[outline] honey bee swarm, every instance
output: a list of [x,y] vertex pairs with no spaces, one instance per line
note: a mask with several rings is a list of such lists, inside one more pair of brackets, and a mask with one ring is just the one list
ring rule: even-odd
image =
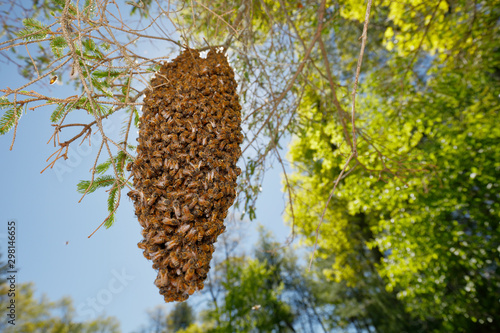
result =
[[155,283],[166,302],[184,301],[197,290],[203,289],[217,238],[225,229],[223,221],[236,196],[236,180],[241,171],[236,165],[241,153],[240,145],[243,140],[241,132],[241,107],[238,100],[233,72],[223,52],[209,51],[205,60],[201,58],[197,50],[187,49],[171,62],[163,65],[151,82],[152,90],[146,93],[140,124],[136,160],[126,167],[132,172],[135,189],[127,193],[134,203],[136,215],[143,229],[142,234],[144,238],[137,246],[142,249],[145,257],[153,261],[153,268],[159,270]]

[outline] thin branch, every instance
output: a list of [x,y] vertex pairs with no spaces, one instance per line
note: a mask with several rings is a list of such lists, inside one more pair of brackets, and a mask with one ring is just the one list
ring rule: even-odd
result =
[[364,51],[366,45],[368,24],[369,24],[369,17],[371,9],[372,0],[368,0],[368,2],[365,15],[365,19],[362,36],[361,37],[362,43],[357,65],[355,79],[353,86],[353,90],[351,95],[352,97],[351,121],[352,123],[352,140],[353,140],[352,144],[353,154],[357,157],[357,143],[355,121],[355,100],[357,91],[358,83],[362,62]]
[[312,50],[315,44],[320,37],[323,26],[323,19],[325,11],[325,4],[326,0],[322,0],[322,1],[318,10],[318,26],[315,34],[308,48],[305,53],[303,61],[300,64],[297,70],[292,78],[289,82],[287,86],[277,99],[272,110],[269,115],[255,135],[246,147],[242,151],[243,154],[250,146],[255,140],[262,130],[266,125],[269,121],[278,107],[278,106],[295,84],[295,81],[302,71],[304,67],[308,60]]
[[311,268],[312,264],[317,247],[318,240],[319,236],[319,231],[322,224],[330,201],[341,179],[349,164],[351,160],[354,156],[354,152],[352,152],[346,162],[345,165],[337,178],[337,179],[331,192],[326,203],[319,223],[316,229],[316,233],[315,242],[311,258],[309,265],[309,271]]

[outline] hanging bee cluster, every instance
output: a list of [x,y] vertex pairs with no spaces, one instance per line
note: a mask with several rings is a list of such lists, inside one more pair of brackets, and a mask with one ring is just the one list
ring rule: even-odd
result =
[[201,58],[197,50],[187,49],[170,63],[165,63],[151,82],[152,90],[145,95],[143,113],[140,120],[137,153],[135,161],[127,166],[134,176],[134,189],[127,194],[134,201],[135,211],[143,230],[144,239],[137,245],[142,249],[145,257],[153,261],[153,267],[158,273],[155,283],[166,302],[185,300],[197,290],[203,289],[217,238],[225,229],[223,221],[236,196],[236,180],[241,171],[236,165],[241,153],[240,145],[244,139],[241,130],[241,107],[238,100],[233,72],[223,52],[210,50],[206,58]]

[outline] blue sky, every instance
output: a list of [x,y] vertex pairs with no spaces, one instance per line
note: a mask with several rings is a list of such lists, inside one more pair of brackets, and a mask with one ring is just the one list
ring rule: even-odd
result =
[[[53,168],[39,174],[47,165],[46,159],[57,150],[52,143],[46,144],[53,132],[49,117],[55,107],[40,107],[23,115],[19,124],[13,150],[9,151],[14,131],[0,138],[0,170],[2,186],[0,197],[0,250],[5,254],[7,223],[11,218],[17,220],[17,250],[18,282],[34,282],[37,296],[45,294],[53,301],[65,296],[72,296],[79,321],[97,317],[101,314],[112,315],[118,318],[123,332],[130,332],[147,322],[146,310],[165,303],[153,283],[156,273],[136,245],[141,239],[140,227],[134,215],[133,207],[125,192],[117,214],[115,225],[108,229],[102,228],[89,239],[88,237],[107,215],[106,200],[108,194],[101,190],[89,195],[80,203],[81,194],[76,192],[76,184],[83,179],[90,179],[89,170],[93,165],[100,141],[99,134],[93,134],[91,147],[86,141],[80,146],[77,140],[71,147],[68,161],[59,160]],[[245,246],[256,241],[256,226],[260,223],[273,232],[278,240],[284,241],[289,234],[289,229],[283,225],[281,216],[284,206],[281,181],[281,168],[276,162],[276,167],[267,172],[257,207],[257,222],[240,221],[248,233],[245,238]],[[16,68],[0,63],[0,74],[3,78],[0,89],[18,87],[26,82],[18,73]],[[46,87],[34,86],[26,89],[63,97],[77,94],[63,76],[58,84]],[[104,124],[110,133],[119,134],[123,115],[119,113]],[[77,122],[87,123],[94,120],[80,110],[75,111],[68,123]],[[146,56],[153,56],[157,51],[146,47],[141,51]],[[61,133],[61,141],[71,138],[73,133],[69,130]],[[203,297],[195,295],[190,298],[190,304],[198,304]]]

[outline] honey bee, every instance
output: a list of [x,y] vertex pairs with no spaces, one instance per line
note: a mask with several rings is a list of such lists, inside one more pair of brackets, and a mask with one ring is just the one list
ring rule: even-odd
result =
[[163,230],[157,234],[157,235],[150,239],[151,242],[157,244],[163,243],[167,242],[167,238]]
[[188,270],[188,269],[195,265],[195,261],[194,259],[190,259],[183,265],[182,270],[184,272]]
[[220,200],[223,196],[223,194],[220,190],[215,196],[214,198],[217,200]]
[[194,284],[190,284],[186,290],[186,291],[188,294],[189,295],[195,294],[194,293],[196,290],[196,285]]
[[223,115],[223,113],[219,110],[213,117],[215,121],[220,121],[222,119]]
[[179,188],[182,184],[184,181],[184,177],[183,179],[182,174],[181,172],[177,172],[178,177],[174,182],[173,186],[176,188]]
[[179,203],[180,202],[176,200],[173,202],[173,206],[174,212],[177,218],[181,218],[182,215]]
[[195,272],[194,268],[190,268],[192,267],[188,268],[185,276],[185,280],[188,281],[192,280],[194,278],[194,274]]
[[166,217],[162,219],[162,222],[167,225],[176,226],[180,223],[179,222],[177,219],[168,217]]
[[187,189],[188,191],[191,190],[196,189],[198,187],[198,183],[193,181],[192,181],[187,185]]
[[175,276],[171,276],[170,283],[173,287],[178,287],[179,285],[179,277]]
[[200,209],[199,208],[197,205],[193,210],[192,212],[195,217],[199,217],[203,215],[203,211]]
[[205,233],[206,236],[211,236],[217,233],[219,230],[218,226],[211,226]]
[[156,116],[158,116],[158,113],[155,117],[151,117],[150,122],[150,123],[154,125],[158,125],[160,123],[160,119]]
[[175,229],[171,227],[167,226],[163,226],[163,229],[166,234],[169,235],[173,233],[174,233]]
[[158,181],[156,184],[157,187],[164,188],[167,183],[167,176],[165,173]]
[[213,178],[215,174],[215,170],[213,168],[211,171],[207,173],[207,178],[208,182],[212,182],[213,180]]
[[191,228],[191,225],[187,223],[186,223],[182,225],[178,228],[177,233],[183,235]]
[[138,245],[138,248],[145,250],[147,247],[147,242],[146,244],[145,240],[140,241],[137,245]]
[[227,143],[227,141],[225,140],[220,140],[219,149],[219,150],[223,150],[225,147]]
[[192,170],[188,168],[184,168],[182,171],[183,174],[188,176],[192,177],[194,174],[193,170]]
[[167,211],[169,207],[169,202],[166,198],[162,197],[161,198],[156,205],[156,209],[160,211]]
[[[179,260],[175,253],[173,251],[170,255],[170,262],[172,267],[176,267],[179,266]],[[173,285],[173,282],[172,283]]]
[[191,200],[191,201],[188,206],[188,207],[190,210],[193,209],[198,202],[198,197],[196,194]]
[[199,247],[201,250],[202,251],[207,253],[208,252],[213,252],[213,245],[211,246],[207,244],[200,244]]
[[153,144],[151,140],[151,138],[147,139],[149,140],[145,140],[144,139],[143,144],[147,149],[151,149],[153,148]]
[[145,170],[145,174],[146,178],[150,178],[153,177],[154,173],[154,171],[148,168],[148,169]]
[[158,274],[154,284],[159,288],[166,286],[168,283],[168,271],[163,269],[162,268]]
[[171,170],[170,170],[168,174],[169,174],[170,177],[174,178],[176,175],[178,171],[178,170],[173,169]]
[[159,158],[154,158],[152,159],[151,160],[151,166],[156,169],[160,169],[161,168],[163,164],[161,159]]
[[200,259],[195,260],[193,264],[193,267],[197,269],[198,268],[202,267],[204,264],[206,260],[204,259],[198,258]]
[[196,268],[196,273],[202,277],[207,277],[205,276],[209,273],[208,272],[205,268],[198,268],[197,270]]
[[49,83],[52,85],[53,84],[57,82],[58,78],[57,74],[56,76],[55,74],[54,76],[52,76]]
[[217,167],[216,160],[211,156],[210,156],[205,160],[207,160],[207,164],[212,168],[215,169]]
[[[183,248],[183,252],[182,250],[180,253],[180,259],[185,261],[189,259],[191,256],[190,252],[189,251],[185,251],[184,249],[186,248]],[[185,265],[184,263],[183,270],[185,271],[184,267],[188,264],[186,263]]]
[[196,159],[196,157],[198,149],[195,147],[191,147],[189,151],[189,155],[190,159]]
[[170,256],[164,256],[163,259],[162,263],[161,261],[161,266],[163,267],[167,267],[170,263]]
[[[138,219],[138,220],[141,226],[141,227],[146,228],[149,226],[148,221],[141,218]],[[137,213],[136,214],[137,216]]]
[[186,240],[189,242],[193,242],[197,240],[198,238],[198,233],[199,229],[196,227],[190,230],[186,236]]
[[164,159],[164,164],[163,164],[165,169],[171,169],[171,163],[172,165],[171,159],[167,158]]
[[182,146],[180,142],[174,142],[170,144],[170,148],[173,150],[178,150],[183,148],[183,144]]
[[205,235],[205,233],[200,227],[198,230],[197,238],[198,242],[202,242],[200,241],[202,240],[204,235]]
[[234,151],[238,148],[239,148],[237,143],[235,142],[231,143],[226,146],[226,149],[230,151]]
[[141,233],[144,238],[148,239],[152,237],[156,234],[156,230],[154,229],[145,230],[147,229],[143,230],[142,229]]
[[218,141],[216,140],[212,140],[207,146],[207,147],[210,151],[214,152],[218,150]]
[[184,131],[179,137],[180,141],[183,142],[187,142],[188,140],[189,134],[191,134],[187,131]]
[[153,194],[147,201],[147,205],[150,206],[154,204],[157,200],[158,196],[158,194],[154,193]]
[[170,295],[166,296],[164,296],[164,299],[166,303],[172,302],[176,301],[175,297],[174,297]]
[[198,203],[203,207],[208,207],[210,203],[207,199],[205,195],[203,195],[198,198]]
[[165,243],[166,248],[169,250],[171,250],[173,248],[178,246],[180,242],[179,238],[174,238],[169,241]]
[[197,281],[197,288],[198,290],[202,290],[204,288],[204,284],[202,280],[198,280],[200,281]]
[[199,162],[198,160],[198,164],[192,164],[194,163],[190,162],[191,167],[193,168],[195,172],[199,172],[203,164],[204,163],[200,160]]
[[190,221],[194,220],[194,216],[191,213],[188,206],[183,206],[182,211],[182,220],[188,222],[186,221]]
[[209,188],[206,194],[206,196],[207,196],[209,200],[213,200],[215,196],[216,192],[215,194],[214,189],[211,188],[210,190]]
[[163,257],[164,255],[163,251],[157,251],[149,254],[152,256],[153,261],[157,261]]

